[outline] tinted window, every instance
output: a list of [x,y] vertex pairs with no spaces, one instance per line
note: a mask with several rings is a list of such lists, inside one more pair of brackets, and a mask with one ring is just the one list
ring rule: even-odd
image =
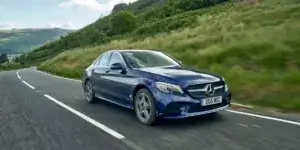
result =
[[112,55],[112,57],[111,57],[109,65],[111,65],[115,63],[119,63],[123,64],[123,61],[119,53],[114,52]]
[[109,63],[109,59],[111,54],[110,52],[105,54],[104,54],[101,59],[98,65],[100,67],[107,67]]
[[164,54],[160,52],[152,51],[129,51],[125,52],[121,52],[124,54],[124,57],[133,68],[142,68],[153,67],[172,66],[177,65],[175,66],[181,65],[176,62],[176,61]]

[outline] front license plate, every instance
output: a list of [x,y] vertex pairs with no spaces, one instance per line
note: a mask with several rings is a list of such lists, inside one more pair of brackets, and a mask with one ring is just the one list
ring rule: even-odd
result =
[[203,99],[202,104],[202,106],[212,105],[220,103],[222,103],[222,96],[218,96],[216,97],[212,97]]

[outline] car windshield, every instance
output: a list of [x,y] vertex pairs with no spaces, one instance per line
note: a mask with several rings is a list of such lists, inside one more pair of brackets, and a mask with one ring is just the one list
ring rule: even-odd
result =
[[122,53],[124,57],[128,62],[131,66],[133,68],[144,68],[153,67],[172,66],[177,66],[180,64],[168,56],[160,52],[150,51],[124,51],[126,52],[122,52]]

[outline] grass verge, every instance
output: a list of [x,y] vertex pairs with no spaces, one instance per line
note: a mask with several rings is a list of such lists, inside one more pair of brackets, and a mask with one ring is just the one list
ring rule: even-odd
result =
[[24,67],[17,63],[2,63],[4,64],[0,64],[0,71],[15,70],[17,69],[24,68]]

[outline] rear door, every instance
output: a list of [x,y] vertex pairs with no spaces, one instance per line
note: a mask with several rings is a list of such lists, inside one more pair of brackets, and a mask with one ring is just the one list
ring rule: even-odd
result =
[[108,69],[109,61],[112,53],[111,52],[107,52],[103,54],[103,55],[98,62],[96,62],[95,66],[92,71],[92,75],[95,87],[95,93],[97,97],[104,98],[108,98],[108,91],[106,87],[108,83],[106,79],[105,80],[106,72]]

